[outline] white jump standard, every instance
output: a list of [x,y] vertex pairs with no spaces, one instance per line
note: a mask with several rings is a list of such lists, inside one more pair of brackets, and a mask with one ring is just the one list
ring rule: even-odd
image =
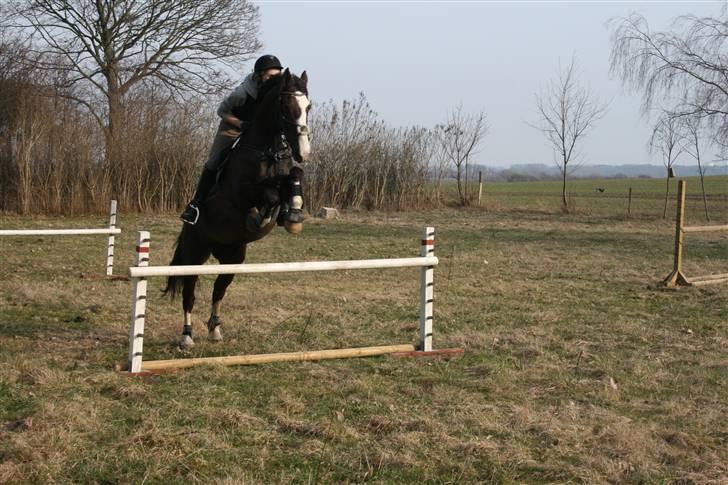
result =
[[106,276],[113,276],[113,265],[114,253],[115,235],[121,233],[121,229],[116,227],[117,205],[117,200],[111,200],[110,208],[109,225],[107,228],[88,229],[17,229],[10,230],[4,229],[0,229],[0,236],[62,236],[85,235],[109,235],[108,239],[106,261]]
[[226,365],[245,365],[272,362],[313,360],[368,356],[397,353],[413,353],[416,347],[410,344],[268,354],[150,361],[144,362],[142,358],[146,303],[147,278],[158,276],[187,276],[217,274],[240,274],[294,272],[417,267],[421,267],[420,316],[419,354],[438,354],[432,347],[433,304],[434,290],[434,267],[440,262],[434,255],[434,227],[425,227],[422,236],[420,257],[386,259],[250,264],[207,265],[185,266],[148,266],[150,236],[149,232],[140,231],[137,246],[137,257],[136,266],[129,269],[129,275],[132,279],[132,308],[129,351],[127,369],[131,373],[135,373],[215,363]]

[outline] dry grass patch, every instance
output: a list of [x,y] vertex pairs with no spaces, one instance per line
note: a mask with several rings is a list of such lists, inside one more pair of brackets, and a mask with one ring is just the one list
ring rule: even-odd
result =
[[[279,231],[249,249],[249,262],[417,256],[422,225],[436,228],[435,347],[465,346],[467,354],[459,360],[359,359],[230,368],[211,366],[131,381],[110,369],[125,359],[129,304],[129,283],[79,279],[76,272],[102,271],[103,251],[77,251],[73,239],[26,241],[19,247],[0,241],[0,406],[0,482],[195,482],[276,483],[280,482],[381,483],[461,482],[468,483],[722,483],[728,475],[725,418],[728,413],[728,286],[666,291],[654,286],[670,270],[673,224],[662,221],[533,213],[493,214],[445,209],[428,213],[394,214],[347,213],[338,221],[312,220],[301,237],[292,238]],[[162,279],[150,279],[145,346],[145,358],[221,355],[416,342],[418,324],[418,271],[406,270],[238,276],[222,307],[226,341],[217,345],[204,339],[213,278],[202,278],[194,324],[198,345],[187,355],[175,349],[182,325],[180,303],[161,297]],[[171,215],[151,218],[124,217],[125,231],[117,241],[118,273],[132,262],[135,228],[152,229],[152,264],[167,264],[179,222]],[[703,272],[728,266],[726,246],[691,236],[690,271]]]

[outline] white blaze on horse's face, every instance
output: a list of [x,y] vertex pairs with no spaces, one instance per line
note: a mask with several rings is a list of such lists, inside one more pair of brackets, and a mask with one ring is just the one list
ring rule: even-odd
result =
[[296,92],[294,98],[296,101],[300,110],[300,117],[295,121],[298,126],[298,141],[301,161],[307,161],[311,151],[308,135],[307,120],[308,111],[310,104],[308,97],[303,92]]

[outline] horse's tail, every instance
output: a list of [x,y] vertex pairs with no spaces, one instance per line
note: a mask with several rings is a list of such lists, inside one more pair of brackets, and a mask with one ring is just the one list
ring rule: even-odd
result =
[[[187,230],[187,226],[185,225],[179,235],[175,244],[175,251],[172,259],[169,266],[181,265],[185,264],[185,237],[188,232]],[[171,299],[174,299],[181,289],[184,282],[184,277],[180,276],[167,276],[167,285],[162,291],[165,296],[169,295]]]

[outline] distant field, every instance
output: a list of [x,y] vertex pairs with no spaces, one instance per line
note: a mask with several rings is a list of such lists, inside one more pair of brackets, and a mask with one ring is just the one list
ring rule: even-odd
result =
[[[129,282],[79,279],[79,274],[104,271],[104,237],[0,239],[0,483],[590,483],[725,484],[728,476],[728,284],[668,291],[656,285],[670,271],[674,229],[671,220],[558,213],[557,204],[547,203],[549,213],[517,210],[497,213],[472,208],[413,213],[346,213],[336,221],[309,220],[301,237],[292,237],[279,230],[249,249],[249,262],[398,257],[417,255],[423,225],[436,226],[436,245],[434,347],[465,347],[466,355],[455,361],[379,358],[237,367],[204,367],[147,378],[130,378],[113,371],[114,364],[126,359],[130,304]],[[213,278],[202,277],[195,316],[197,345],[188,357],[417,342],[418,269],[237,276],[223,305],[225,343],[206,342],[204,330]],[[180,223],[176,214],[129,215],[120,207],[119,224],[125,232],[117,239],[117,273],[123,274],[134,258],[135,230],[151,230],[151,264],[168,262]],[[161,297],[162,279],[152,278],[149,283],[145,353],[147,359],[184,357],[176,347],[182,324],[180,304]],[[686,243],[687,275],[728,272],[728,234],[691,234]],[[105,216],[57,219],[0,215],[0,227],[100,226]]]
[[[633,190],[631,210],[632,216],[662,216],[664,204],[665,179],[622,179],[578,180],[568,181],[567,192],[572,210],[586,214],[613,215],[627,215],[629,187]],[[497,210],[510,210],[517,209],[556,212],[560,210],[561,181],[525,182],[491,182],[485,181],[483,193],[483,205],[486,209]],[[728,220],[728,176],[711,176],[705,178],[706,191],[710,217],[719,220]],[[688,217],[705,219],[699,178],[695,177],[684,178],[687,182],[688,201],[687,205]],[[668,215],[673,218],[677,191],[677,179],[671,179],[670,184],[670,195],[668,199]],[[447,187],[450,197],[456,197],[456,183],[450,183]],[[477,201],[477,182],[469,186],[472,193]]]

